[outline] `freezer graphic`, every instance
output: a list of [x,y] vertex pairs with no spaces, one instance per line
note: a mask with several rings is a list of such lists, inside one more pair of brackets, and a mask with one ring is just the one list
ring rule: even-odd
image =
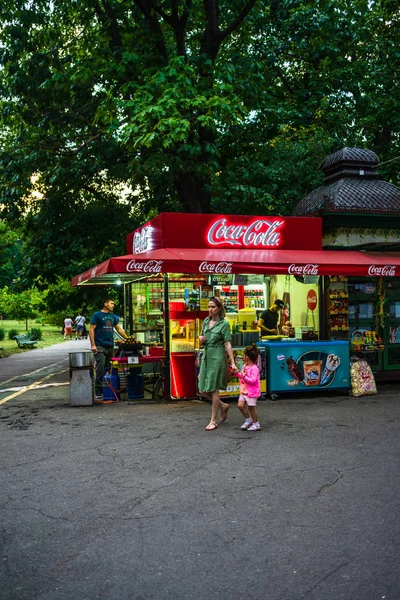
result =
[[323,388],[333,389],[349,387],[349,344],[345,341],[333,341],[331,342],[313,342],[307,343],[299,342],[291,344],[287,343],[271,343],[267,345],[268,363],[268,383],[269,391],[276,391],[287,392],[310,391]]
[[[267,390],[266,349],[260,346],[260,351],[258,364],[260,371],[260,387],[261,395],[265,394]],[[240,394],[240,386],[239,379],[234,376],[229,376],[226,390],[219,390],[220,397],[238,397]],[[240,371],[244,363],[244,353],[245,347],[241,348],[233,348],[233,352],[235,363],[239,371]],[[202,358],[203,350],[199,350],[197,355],[196,364],[196,373],[198,378]]]

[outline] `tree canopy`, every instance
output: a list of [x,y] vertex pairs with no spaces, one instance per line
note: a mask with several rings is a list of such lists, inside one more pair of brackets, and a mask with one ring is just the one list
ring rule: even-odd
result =
[[[59,276],[68,277],[107,257],[125,252],[125,234],[147,219],[163,211],[289,214],[299,200],[323,181],[317,166],[326,155],[345,146],[361,146],[375,150],[384,162],[399,156],[399,8],[393,0],[97,0],[34,0],[9,0],[3,10],[0,32],[0,89],[1,113],[0,144],[1,218],[24,239],[24,259],[20,274],[22,282],[52,282]],[[381,175],[398,185],[398,163],[394,161],[383,166]]]

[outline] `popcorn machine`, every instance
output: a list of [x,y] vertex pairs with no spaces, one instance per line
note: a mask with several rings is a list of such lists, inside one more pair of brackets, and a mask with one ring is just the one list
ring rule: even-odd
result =
[[197,386],[195,368],[196,350],[198,347],[198,341],[200,322],[197,311],[178,311],[172,310],[170,313],[170,372],[171,396],[177,398],[188,398],[197,396]]

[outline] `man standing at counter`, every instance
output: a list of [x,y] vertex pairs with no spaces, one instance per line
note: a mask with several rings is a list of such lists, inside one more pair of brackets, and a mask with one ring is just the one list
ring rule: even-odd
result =
[[104,371],[110,369],[110,362],[114,352],[114,327],[125,340],[128,337],[120,325],[118,324],[119,318],[112,312],[115,304],[112,298],[104,298],[102,309],[94,313],[90,320],[90,325],[89,336],[91,344],[91,348],[94,354],[96,374],[95,383],[95,398],[99,400],[102,399],[103,391],[103,383]]
[[260,330],[260,336],[272,335],[276,335],[279,333],[277,328],[279,316],[279,311],[285,307],[285,303],[281,300],[277,299],[271,306],[262,313],[258,321],[258,326]]

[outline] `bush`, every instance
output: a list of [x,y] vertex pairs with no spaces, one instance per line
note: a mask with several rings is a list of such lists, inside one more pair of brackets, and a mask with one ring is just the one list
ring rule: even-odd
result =
[[0,340],[4,340],[5,336],[5,332],[6,333],[4,328],[2,327],[0,327]]
[[13,340],[17,334],[18,335],[19,335],[19,331],[17,329],[13,328],[8,331],[8,338],[9,340]]
[[42,331],[40,328],[36,327],[32,327],[28,332],[28,334],[31,340],[38,340],[38,341],[42,340]]

